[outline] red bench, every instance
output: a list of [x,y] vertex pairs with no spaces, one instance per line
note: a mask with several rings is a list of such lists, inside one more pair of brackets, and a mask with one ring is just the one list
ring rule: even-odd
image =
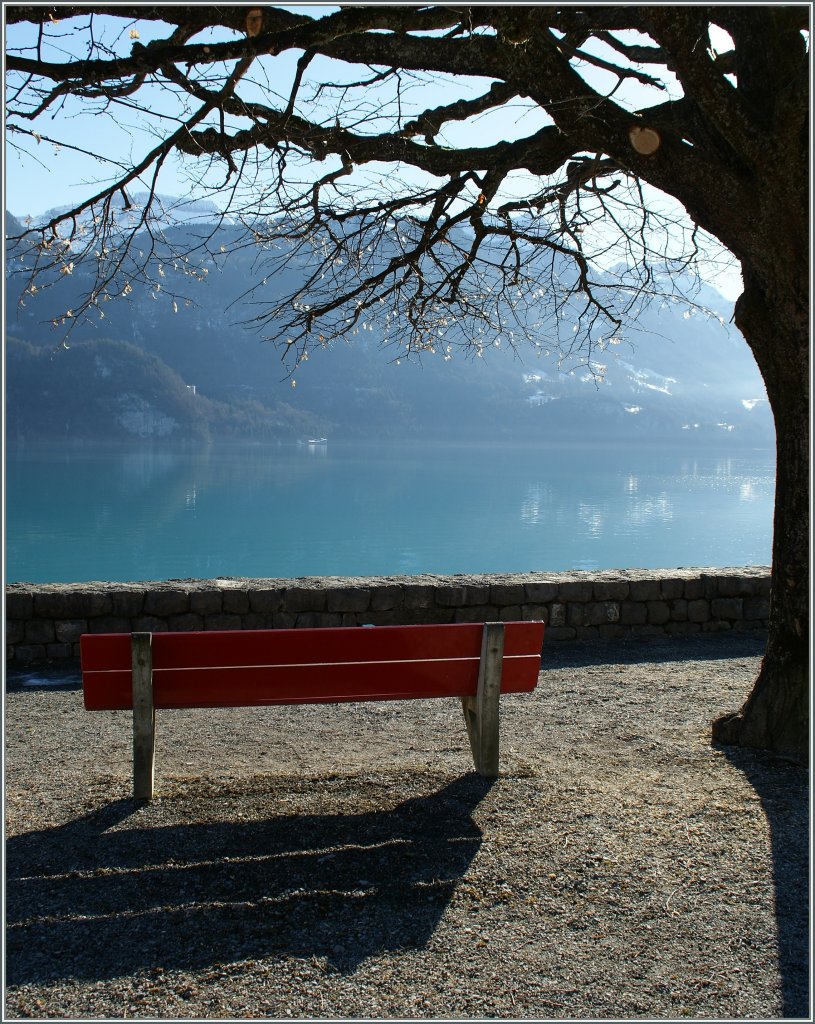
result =
[[442,697],[460,697],[477,772],[489,778],[498,775],[499,728],[498,707],[500,693],[530,692],[536,687],[545,625],[541,622],[501,623],[196,632],[176,632],[82,635],[81,640],[84,704],[87,710],[133,710],[134,799],[145,802],[153,797],[155,717],[156,709],[229,707]]

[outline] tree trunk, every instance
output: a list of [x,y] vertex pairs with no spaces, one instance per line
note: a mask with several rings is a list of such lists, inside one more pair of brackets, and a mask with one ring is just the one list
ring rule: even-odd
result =
[[775,420],[777,463],[769,629],[768,642],[762,666],[751,694],[740,711],[721,717],[713,723],[713,739],[720,743],[768,749],[808,764],[809,740],[809,395],[808,319],[805,301],[788,280],[786,296],[770,298],[767,291],[745,274],[745,292],[736,305],[736,322],[750,345],[764,379]]

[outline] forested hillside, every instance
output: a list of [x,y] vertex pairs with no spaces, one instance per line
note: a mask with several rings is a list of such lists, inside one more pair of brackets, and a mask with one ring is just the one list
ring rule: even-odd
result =
[[[489,345],[480,356],[446,349],[440,336],[436,355],[426,354],[420,362],[398,358],[398,350],[382,348],[379,331],[356,328],[343,343],[318,351],[295,371],[244,322],[255,316],[256,302],[271,302],[298,284],[297,267],[268,279],[250,301],[236,301],[257,274],[257,253],[242,248],[229,259],[210,259],[199,281],[189,276],[168,257],[163,281],[153,287],[134,284],[129,300],[101,303],[94,325],[78,324],[64,347],[51,321],[88,284],[85,268],[62,276],[49,287],[25,294],[25,263],[10,249],[7,264],[7,430],[9,439],[145,437],[198,440],[239,437],[287,441],[310,436],[359,437],[517,438],[678,440],[722,438],[762,445],[772,443],[772,422],[763,385],[749,350],[735,328],[726,326],[729,305],[712,289],[704,288],[696,300],[708,313],[658,298],[642,309],[636,328],[599,342],[603,373],[592,376],[578,362],[558,364],[555,353],[527,346]],[[211,229],[211,225],[191,224],[171,229],[179,234]],[[15,231],[15,221],[7,215],[7,234]],[[230,227],[220,227],[226,250]]]

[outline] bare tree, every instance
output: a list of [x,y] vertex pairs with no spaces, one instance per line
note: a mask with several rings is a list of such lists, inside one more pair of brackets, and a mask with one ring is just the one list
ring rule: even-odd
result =
[[[448,351],[524,340],[582,356],[602,376],[598,351],[639,306],[642,294],[660,290],[717,246],[740,264],[744,288],[734,313],[764,378],[776,425],[777,469],[770,632],[761,672],[744,708],[713,723],[714,739],[808,756],[809,275],[808,236],[809,6],[349,6],[310,18],[275,7],[73,5],[5,7],[7,23],[35,27],[6,57],[9,144],[24,148],[53,138],[52,121],[63,122],[71,143],[69,113],[81,108],[111,118],[138,111],[153,134],[140,153],[110,167],[110,177],[49,223],[30,226],[17,240],[34,289],[82,261],[94,267],[94,284],[61,326],[94,314],[103,300],[124,294],[138,277],[156,284],[168,259],[199,274],[205,259],[219,258],[223,235],[211,230],[170,237],[157,216],[161,175],[181,156],[195,194],[217,196],[232,250],[251,245],[258,254],[258,276],[240,299],[247,319],[279,344],[292,365],[357,327],[374,325],[398,352]],[[283,303],[264,300],[264,278],[291,262],[303,270],[303,286]],[[71,32],[60,57],[47,43],[68,25]],[[120,216],[139,189],[146,194],[127,225]]]

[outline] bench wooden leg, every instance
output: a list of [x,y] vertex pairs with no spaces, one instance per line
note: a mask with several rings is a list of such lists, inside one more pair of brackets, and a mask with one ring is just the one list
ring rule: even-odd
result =
[[504,644],[504,623],[484,623],[477,693],[475,697],[462,697],[462,704],[476,771],[485,778],[496,778],[499,773],[499,704]]
[[152,633],[132,633],[131,638],[131,660],[133,715],[133,797],[136,802],[148,802],[153,798],[154,790],[155,710],[153,700],[152,669]]

